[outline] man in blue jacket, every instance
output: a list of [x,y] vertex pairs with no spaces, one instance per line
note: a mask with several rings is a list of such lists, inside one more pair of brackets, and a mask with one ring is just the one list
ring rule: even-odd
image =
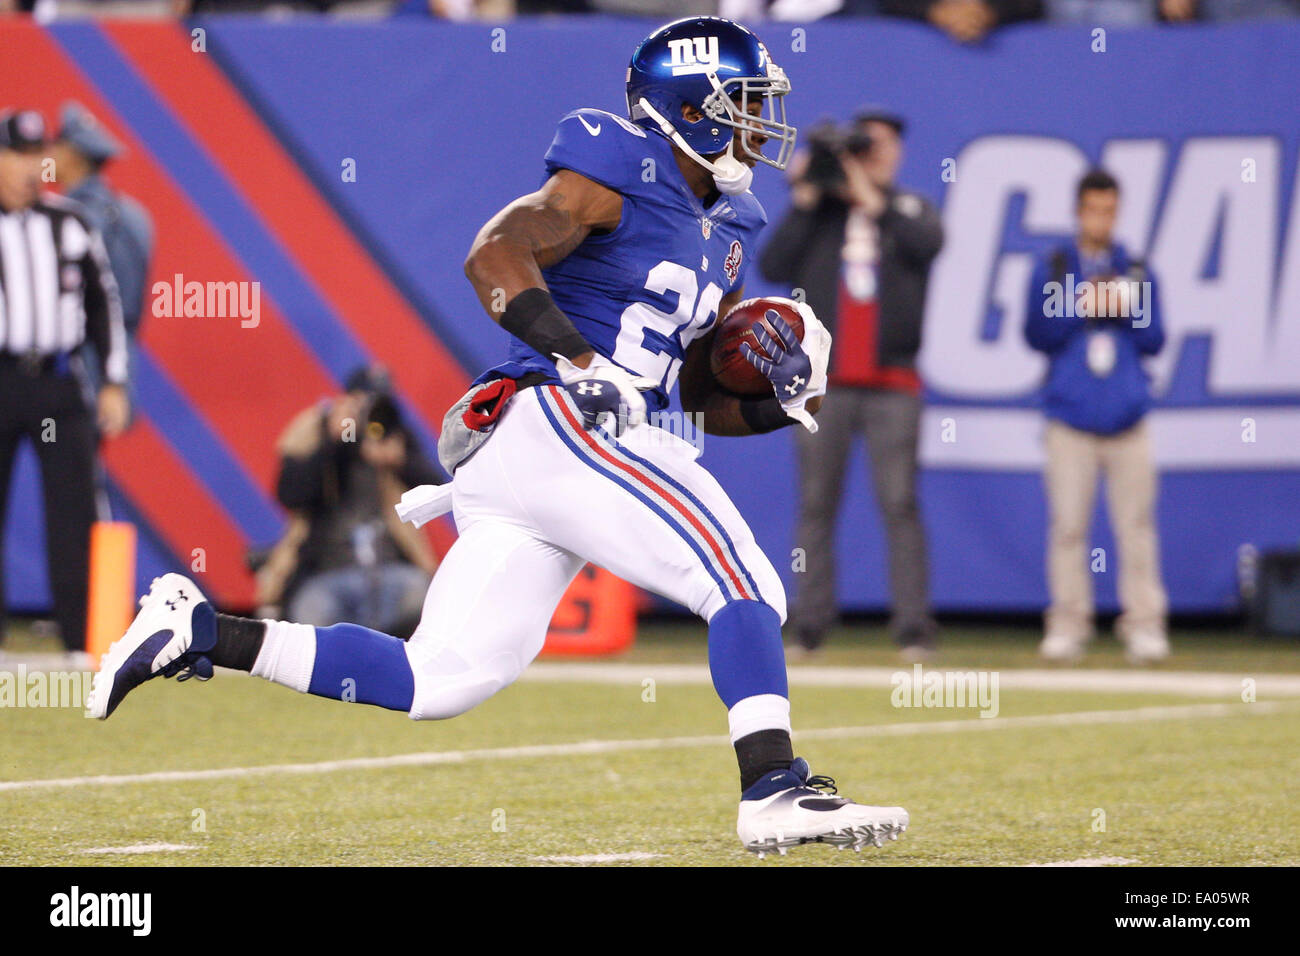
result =
[[1118,183],[1109,173],[1095,169],[1084,176],[1077,189],[1078,232],[1075,241],[1057,249],[1038,263],[1030,283],[1025,333],[1029,345],[1049,357],[1043,398],[1046,416],[1046,485],[1050,511],[1048,574],[1051,600],[1039,653],[1053,661],[1073,661],[1081,657],[1092,632],[1093,600],[1090,572],[1105,572],[1105,555],[1089,556],[1088,539],[1099,473],[1105,475],[1109,510],[1119,551],[1119,596],[1122,612],[1115,627],[1132,663],[1145,663],[1169,656],[1166,628],[1167,598],[1160,578],[1158,541],[1154,517],[1157,479],[1145,419],[1151,400],[1142,358],[1156,354],[1165,342],[1155,278],[1148,267],[1112,239],[1119,198]]

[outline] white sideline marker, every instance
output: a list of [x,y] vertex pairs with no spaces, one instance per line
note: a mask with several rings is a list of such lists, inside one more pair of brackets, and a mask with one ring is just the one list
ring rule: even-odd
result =
[[545,856],[533,857],[534,861],[567,864],[576,864],[580,865],[622,862],[637,862],[665,857],[666,854],[643,852],[627,852],[621,853],[576,855]]
[[[1143,671],[1104,669],[1052,669],[982,668],[926,665],[925,673],[984,671],[998,673],[1001,690],[1067,691],[1114,693],[1169,694],[1240,699],[1245,678],[1255,679],[1258,699],[1300,696],[1300,675],[1180,671]],[[709,685],[712,681],[708,666],[693,664],[631,664],[596,662],[541,662],[532,664],[520,677],[520,681],[545,682],[573,682],[639,685],[647,677],[666,684]],[[898,672],[912,673],[912,664],[893,667],[851,667],[794,665],[787,668],[790,686],[890,688]]]
[[199,850],[204,848],[198,846],[166,843],[145,843],[124,846],[92,848],[81,850],[82,854],[121,854],[125,855],[164,852],[179,852]]
[[1123,857],[1099,857],[1095,858],[1083,858],[1075,860],[1044,863],[1037,863],[1025,864],[1026,867],[1088,867],[1119,866],[1137,863],[1137,860]]
[[[350,770],[454,764],[476,761],[566,757],[629,751],[726,745],[726,734],[616,740],[595,740],[527,746],[427,752],[293,764],[282,764],[114,775],[99,775],[0,782],[0,792],[88,786],[178,782],[282,774],[313,774]],[[1148,721],[1264,715],[1296,711],[1296,706],[1273,702],[1259,702],[1251,704],[1213,703],[1022,716],[898,723],[801,730],[792,734],[795,741],[903,736],[1037,727],[1132,723]]]

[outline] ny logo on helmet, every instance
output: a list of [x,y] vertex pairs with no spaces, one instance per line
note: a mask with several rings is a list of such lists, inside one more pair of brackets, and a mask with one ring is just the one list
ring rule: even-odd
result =
[[713,72],[717,70],[719,63],[719,42],[717,36],[698,36],[666,41],[671,55],[672,74],[675,76]]

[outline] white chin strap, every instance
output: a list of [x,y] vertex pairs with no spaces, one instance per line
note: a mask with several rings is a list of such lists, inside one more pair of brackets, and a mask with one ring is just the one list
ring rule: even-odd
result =
[[727,151],[715,161],[709,161],[688,145],[678,130],[643,97],[639,99],[639,104],[669,138],[692,159],[710,172],[719,191],[727,195],[737,195],[749,189],[753,178],[753,169],[733,156],[734,136],[728,145]]

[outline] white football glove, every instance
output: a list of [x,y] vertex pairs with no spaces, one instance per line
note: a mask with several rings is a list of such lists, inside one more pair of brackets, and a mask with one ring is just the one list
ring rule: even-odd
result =
[[804,321],[804,335],[800,344],[811,363],[810,383],[793,399],[785,401],[778,392],[777,396],[787,414],[801,423],[812,434],[819,430],[813,415],[804,408],[811,398],[825,395],[827,388],[827,373],[832,337],[807,303],[794,300],[793,305]]
[[609,431],[616,436],[625,430],[637,427],[646,421],[646,403],[639,389],[653,387],[659,383],[644,376],[634,376],[623,368],[598,353],[594,355],[588,367],[582,369],[558,353],[553,353],[559,377],[566,387],[588,381],[607,382],[617,390],[622,406],[617,416],[622,420]]

